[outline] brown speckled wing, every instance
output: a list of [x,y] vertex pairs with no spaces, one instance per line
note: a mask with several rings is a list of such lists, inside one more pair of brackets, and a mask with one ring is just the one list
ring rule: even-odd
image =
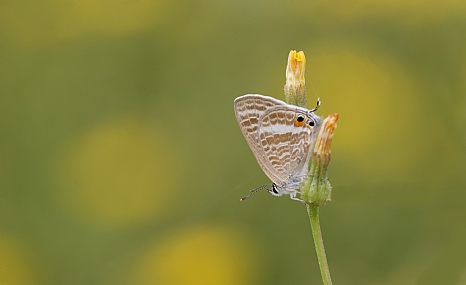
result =
[[295,176],[304,174],[302,170],[307,170],[307,164],[310,153],[310,149],[312,133],[312,129],[306,125],[296,126],[294,124],[295,119],[298,114],[304,114],[306,113],[296,108],[292,108],[275,107],[267,111],[262,117],[260,121],[259,134],[259,141],[262,147],[263,154],[267,159],[268,168],[273,169],[275,175],[282,181],[287,181],[293,175]]
[[310,147],[312,135],[312,129],[305,126],[295,126],[294,121],[297,114],[305,114],[306,109],[301,108],[289,105],[274,98],[256,94],[254,95],[246,95],[239,97],[235,100],[235,112],[238,123],[245,138],[261,168],[264,172],[273,182],[281,184],[289,179],[290,175],[300,175],[304,168],[306,168],[310,153]]

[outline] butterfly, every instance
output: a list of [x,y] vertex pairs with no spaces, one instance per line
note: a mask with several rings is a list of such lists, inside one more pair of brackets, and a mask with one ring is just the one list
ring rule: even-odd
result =
[[248,94],[236,98],[234,102],[235,115],[241,130],[260,167],[273,183],[262,186],[252,190],[250,194],[240,200],[242,201],[261,189],[268,188],[268,192],[275,196],[290,195],[290,199],[301,201],[297,196],[300,186],[307,176],[309,162],[312,154],[312,150],[317,136],[317,131],[322,123],[321,118],[314,113],[320,105],[319,99],[316,107],[310,110],[289,104],[274,98],[258,94]]

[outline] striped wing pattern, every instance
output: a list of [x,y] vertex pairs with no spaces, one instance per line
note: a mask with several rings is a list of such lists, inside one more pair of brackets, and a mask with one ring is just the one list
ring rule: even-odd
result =
[[256,94],[252,95],[246,95],[239,97],[235,101],[235,109],[236,117],[245,138],[261,168],[264,172],[274,183],[283,186],[294,176],[301,175],[307,168],[307,164],[309,159],[312,134],[312,129],[305,126],[295,126],[294,122],[298,113],[305,114],[307,110],[299,107],[289,105],[274,98]]
[[279,107],[266,112],[262,118],[259,130],[259,140],[262,148],[263,154],[267,159],[268,164],[274,171],[281,181],[286,181],[292,176],[301,175],[303,170],[307,170],[307,162],[310,149],[311,130],[306,125],[300,126],[295,126],[294,122],[297,114],[302,112],[294,110],[289,110]]

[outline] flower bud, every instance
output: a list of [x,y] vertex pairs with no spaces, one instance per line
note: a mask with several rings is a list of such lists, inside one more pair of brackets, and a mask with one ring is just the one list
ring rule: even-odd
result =
[[306,107],[306,95],[305,76],[304,78],[305,73],[306,59],[303,51],[296,52],[295,50],[291,50],[288,57],[288,61],[286,71],[286,82],[284,87],[285,101],[290,104],[302,107]]
[[300,189],[302,194],[300,198],[304,200],[306,203],[318,206],[322,205],[331,200],[331,192],[332,188],[328,179],[327,171],[331,156],[331,144],[334,133],[337,126],[338,114],[329,115],[323,122],[318,134],[312,155],[308,174],[309,176]]

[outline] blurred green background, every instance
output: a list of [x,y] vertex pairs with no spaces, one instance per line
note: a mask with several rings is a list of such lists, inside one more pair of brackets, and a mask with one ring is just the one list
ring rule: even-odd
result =
[[307,58],[308,107],[313,107],[318,96],[322,99],[321,117],[336,112],[341,114],[334,140],[329,175],[334,189],[331,202],[321,209],[322,229],[334,284],[466,284],[466,5],[464,1],[141,1],[0,1],[1,44],[1,229],[1,284],[322,284],[305,207],[297,202],[260,193],[240,204],[239,199],[250,189],[269,182],[257,164],[238,127],[233,112],[233,99],[246,93],[260,93],[283,99],[286,61],[290,49],[304,50]]

